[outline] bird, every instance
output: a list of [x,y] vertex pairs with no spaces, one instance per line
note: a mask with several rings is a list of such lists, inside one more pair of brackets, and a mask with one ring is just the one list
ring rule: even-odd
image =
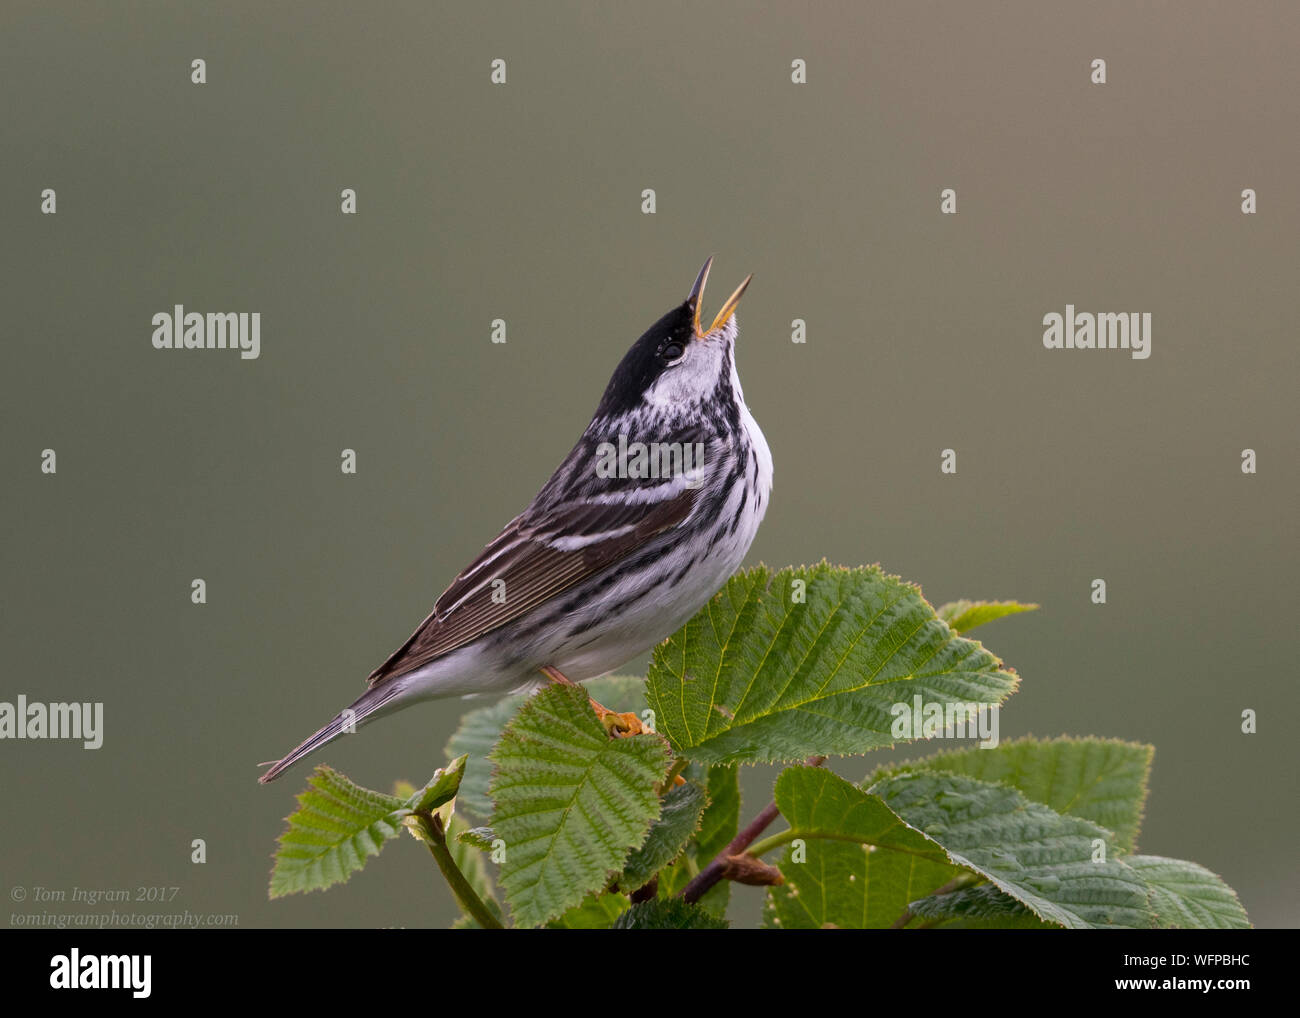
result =
[[[736,308],[753,275],[737,287],[706,329],[701,326],[701,304],[713,257],[700,269],[685,301],[666,313],[634,342],[618,364],[583,434],[535,497],[449,585],[411,636],[368,676],[366,692],[259,777],[266,784],[338,736],[420,701],[453,696],[534,692],[549,683],[575,684],[610,672],[670,636],[704,606],[742,564],[769,505],[773,468],[769,446],[745,401],[735,362]],[[642,731],[636,714],[613,712],[590,701],[610,737],[622,737]]]

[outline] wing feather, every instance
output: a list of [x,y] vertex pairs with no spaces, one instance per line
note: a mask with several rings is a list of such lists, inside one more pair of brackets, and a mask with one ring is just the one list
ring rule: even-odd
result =
[[[655,537],[683,523],[699,501],[699,488],[683,488],[658,500],[605,502],[587,500],[558,507],[533,523],[523,515],[516,517],[448,587],[427,617],[405,643],[369,676],[370,686],[416,670],[443,655],[457,649],[506,624],[638,550]],[[493,599],[497,579],[504,581],[504,598]]]

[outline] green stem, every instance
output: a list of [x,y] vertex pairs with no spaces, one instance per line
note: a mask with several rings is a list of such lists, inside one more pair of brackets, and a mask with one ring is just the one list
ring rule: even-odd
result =
[[798,832],[793,829],[788,829],[755,842],[748,850],[748,854],[759,857],[768,852],[791,842],[798,836]]
[[484,929],[503,929],[502,924],[489,910],[474,890],[456,864],[447,845],[441,819],[428,813],[416,812],[416,816],[425,835],[425,842],[460,906]]

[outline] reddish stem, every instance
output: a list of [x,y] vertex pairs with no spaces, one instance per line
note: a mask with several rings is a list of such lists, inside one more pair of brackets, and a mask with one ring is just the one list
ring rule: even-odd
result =
[[[744,852],[780,814],[774,801],[762,811],[686,886],[681,895],[686,902],[695,903],[723,878],[723,861],[729,856]],[[807,760],[807,766],[818,766],[825,761],[825,756],[814,756]]]

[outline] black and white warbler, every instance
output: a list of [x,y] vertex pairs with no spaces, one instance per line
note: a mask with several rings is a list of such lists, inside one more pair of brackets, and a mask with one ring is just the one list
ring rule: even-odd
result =
[[[369,676],[367,692],[262,775],[263,784],[347,730],[420,700],[457,695],[529,690],[547,681],[579,681],[609,672],[667,637],[698,611],[742,563],[767,508],[773,467],[767,443],[745,404],[734,361],[735,309],[750,280],[742,282],[707,329],[700,328],[700,304],[711,263],[707,260],[685,302],[663,316],[633,344],[616,369],[583,436],[532,501],[450,585],[412,636]],[[610,732],[640,730],[634,715],[616,715],[594,704]]]

